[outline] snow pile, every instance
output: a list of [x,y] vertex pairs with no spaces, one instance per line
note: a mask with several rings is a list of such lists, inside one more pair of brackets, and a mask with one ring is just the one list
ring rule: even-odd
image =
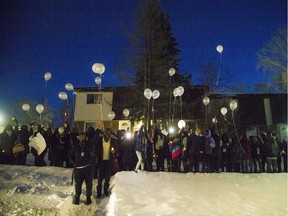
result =
[[112,194],[109,201],[109,215],[172,215],[257,215],[287,215],[287,174],[283,173],[279,174],[269,174],[265,173],[261,174],[223,173],[214,173],[210,174],[200,173],[189,173],[185,174],[181,173],[155,172],[142,172],[140,173],[128,172],[117,173],[113,181],[113,185]]
[[[88,206],[84,204],[85,199],[85,185],[83,185],[83,192],[80,205],[73,205],[72,200],[74,193],[74,186],[71,186],[71,179],[72,169],[46,166],[48,167],[18,166],[0,165],[0,215],[11,216],[27,215],[60,216],[76,216],[81,215],[90,216],[113,215],[117,216],[159,215],[244,215],[273,215],[282,216],[287,215],[287,173],[273,174],[267,174],[215,173],[211,174],[195,173],[147,172],[118,172],[111,180],[111,196],[98,199],[92,198],[92,204]],[[96,179],[93,186],[93,196],[96,196]]]

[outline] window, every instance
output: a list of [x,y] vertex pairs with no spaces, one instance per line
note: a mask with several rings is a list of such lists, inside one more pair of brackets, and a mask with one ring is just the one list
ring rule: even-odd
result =
[[102,104],[102,94],[87,94],[87,104]]

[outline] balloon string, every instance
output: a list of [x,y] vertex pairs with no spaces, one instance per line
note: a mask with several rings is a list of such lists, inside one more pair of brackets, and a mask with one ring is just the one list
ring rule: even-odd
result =
[[172,125],[173,123],[174,117],[174,113],[176,101],[176,97],[175,96],[173,105],[172,110]]
[[154,123],[154,99],[153,97],[152,106],[152,114],[153,116],[152,115],[153,121],[153,125]]
[[219,62],[219,68],[217,77],[216,86],[218,86],[219,80],[221,69],[222,55],[222,53],[220,53]]
[[149,129],[148,125],[150,124],[149,120],[150,122],[150,117],[149,119],[150,115],[149,117],[150,113],[150,105],[149,101],[150,103],[150,99],[148,99],[148,103],[147,116],[147,129],[146,127],[147,131]]
[[181,120],[182,118],[182,97],[180,95],[180,110]]
[[232,119],[235,132],[237,139],[238,142],[243,153],[243,150],[239,137],[236,127],[235,121],[234,118],[234,113],[232,110]]
[[100,110],[101,120],[103,124],[102,126],[103,130],[105,130],[104,121],[103,113],[103,109],[102,105],[103,99],[101,91],[102,78],[100,73],[100,78],[101,82],[99,84],[99,94],[100,92],[99,98],[101,96],[100,106]]

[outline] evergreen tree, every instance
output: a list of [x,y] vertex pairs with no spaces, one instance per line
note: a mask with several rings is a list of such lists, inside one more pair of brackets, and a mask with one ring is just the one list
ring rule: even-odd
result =
[[[169,117],[168,107],[171,96],[171,92],[176,87],[182,85],[184,88],[189,86],[191,77],[181,75],[178,67],[180,50],[177,47],[177,43],[175,37],[173,36],[168,16],[161,9],[159,0],[144,0],[135,15],[135,28],[133,33],[127,36],[131,45],[131,49],[127,59],[126,64],[133,68],[135,89],[134,93],[129,93],[130,101],[130,109],[136,114],[135,118],[139,119],[144,116],[145,119],[151,115],[151,106],[149,110],[147,110],[147,100],[143,95],[143,93],[146,88],[150,88],[152,91],[156,89],[160,91],[160,97],[154,101],[150,100],[150,104],[154,104],[154,112],[155,119],[163,118],[167,120]],[[170,68],[175,68],[176,72],[174,76],[170,77],[168,72]]]

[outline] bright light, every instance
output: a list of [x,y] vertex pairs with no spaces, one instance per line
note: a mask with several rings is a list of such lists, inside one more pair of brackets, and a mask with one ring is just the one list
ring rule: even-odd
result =
[[2,114],[0,114],[0,125],[4,123],[4,118]]
[[128,130],[125,134],[125,138],[127,139],[131,139],[132,137],[132,133],[129,131]]
[[174,133],[175,129],[172,127],[169,128],[169,133],[172,134]]

